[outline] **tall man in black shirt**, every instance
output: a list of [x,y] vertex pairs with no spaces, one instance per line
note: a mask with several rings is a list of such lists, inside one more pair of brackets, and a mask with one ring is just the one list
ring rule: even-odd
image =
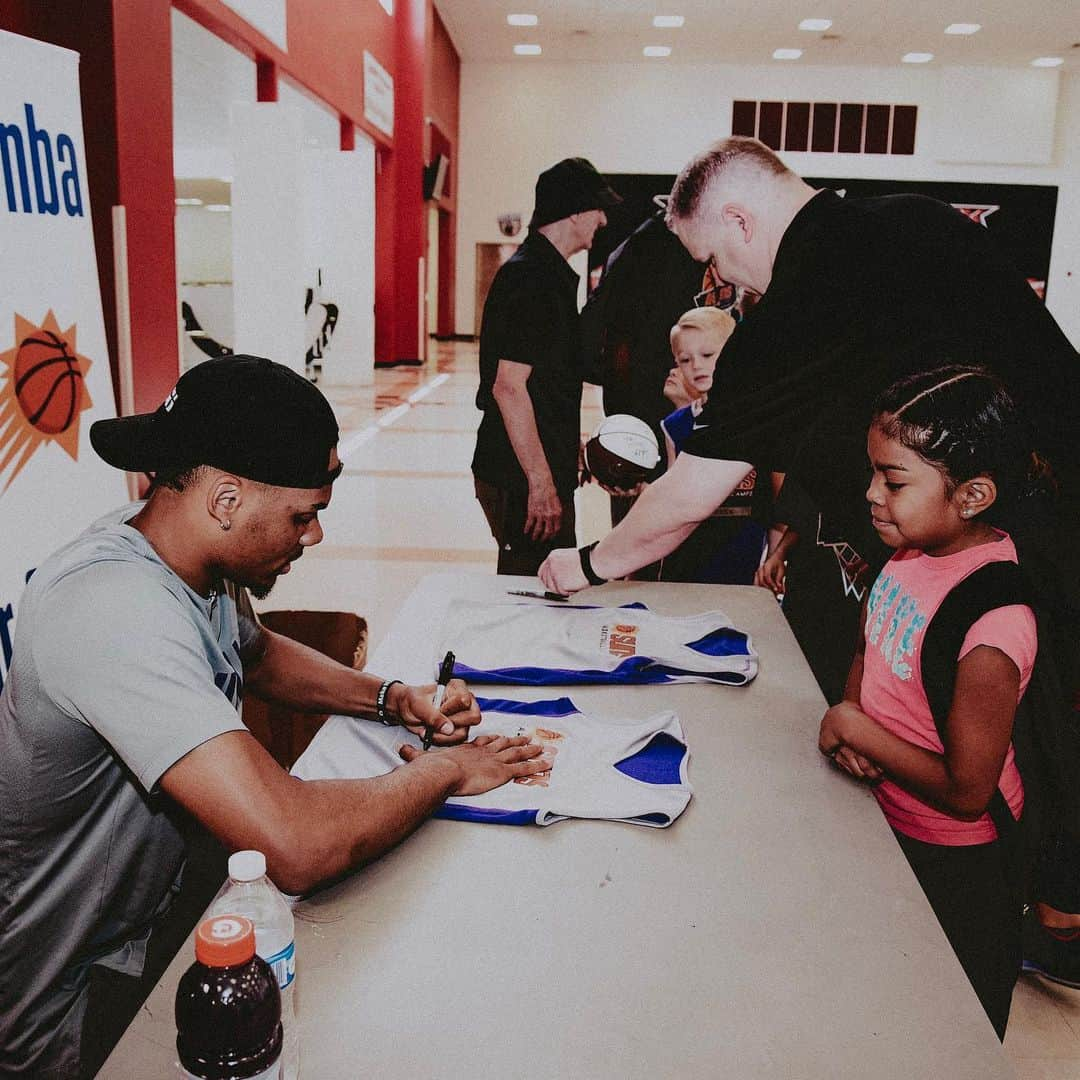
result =
[[[887,553],[872,532],[866,506],[866,431],[872,401],[901,376],[951,363],[979,364],[999,373],[1035,426],[1036,447],[1060,476],[1058,517],[1009,523],[1024,563],[1043,577],[1055,617],[1067,628],[1080,622],[1080,556],[1073,534],[1077,517],[1077,433],[1080,429],[1080,365],[1076,351],[1020,274],[997,253],[986,230],[944,204],[913,195],[850,200],[812,189],[757,140],[730,136],[691,160],[677,179],[668,206],[668,223],[696,259],[710,261],[721,277],[762,294],[761,300],[730,338],[694,436],[668,472],[648,488],[618,527],[591,549],[554,551],[540,570],[545,586],[567,593],[626,574],[670,552],[729,495],[752,465],[787,474],[782,496],[799,516],[800,539],[789,565],[785,612],[829,701],[839,700],[866,589]],[[1069,882],[1037,905],[1046,931],[1033,922],[1025,928],[1025,966],[1080,987],[1080,845],[1079,840],[1052,875]]]
[[578,276],[567,263],[571,256],[590,247],[596,232],[607,223],[605,211],[621,201],[587,159],[567,158],[543,172],[537,180],[535,206],[527,239],[496,275],[484,307],[480,341],[480,385],[475,403],[483,412],[472,464],[476,493],[499,548],[498,573],[532,575],[553,548],[575,542],[573,494],[577,486],[582,377],[577,299]]

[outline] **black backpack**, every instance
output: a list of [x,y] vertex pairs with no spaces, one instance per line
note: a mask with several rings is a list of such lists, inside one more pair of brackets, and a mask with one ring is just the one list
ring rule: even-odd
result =
[[[1022,820],[1023,862],[1017,869],[1028,889],[1036,867],[1050,851],[1075,842],[1080,815],[1080,785],[1077,780],[1080,757],[1080,740],[1072,719],[1072,702],[1064,687],[1062,658],[1077,645],[1060,632],[1046,605],[1039,603],[1038,594],[1017,563],[998,561],[980,567],[952,589],[933,616],[924,634],[921,656],[922,681],[939,734],[944,740],[945,723],[952,703],[957,656],[968,629],[986,612],[1014,604],[1029,604],[1036,615],[1039,645],[1031,680],[1016,712],[1012,738],[1017,766],[1024,784],[1025,806]],[[1000,790],[996,790],[987,809],[1002,840],[1010,836],[1018,826]]]

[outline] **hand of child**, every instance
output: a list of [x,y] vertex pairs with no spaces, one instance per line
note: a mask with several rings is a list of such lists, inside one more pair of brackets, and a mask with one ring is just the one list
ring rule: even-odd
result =
[[883,770],[875,763],[846,744],[847,723],[864,720],[861,710],[853,702],[844,701],[828,709],[823,718],[819,733],[819,750],[832,760],[834,765],[857,779],[870,783],[879,782],[884,776]]
[[879,783],[885,777],[882,769],[869,759],[853,751],[850,747],[842,746],[831,757],[832,763],[839,769],[847,773],[856,779],[871,785]]
[[776,552],[767,557],[755,573],[754,582],[756,586],[767,588],[777,595],[784,592],[786,573],[786,562],[780,553]]

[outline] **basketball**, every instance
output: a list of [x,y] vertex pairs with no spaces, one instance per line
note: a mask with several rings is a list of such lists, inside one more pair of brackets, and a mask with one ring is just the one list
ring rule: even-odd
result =
[[661,458],[657,438],[649,425],[639,418],[628,414],[615,414],[604,419],[586,444],[585,457],[587,470],[605,487],[629,489],[648,479]]
[[20,407],[30,424],[42,433],[54,435],[65,431],[79,412],[83,391],[83,376],[77,361],[69,352],[67,342],[51,331],[39,330],[38,335],[24,339],[19,346],[14,367],[15,393]]

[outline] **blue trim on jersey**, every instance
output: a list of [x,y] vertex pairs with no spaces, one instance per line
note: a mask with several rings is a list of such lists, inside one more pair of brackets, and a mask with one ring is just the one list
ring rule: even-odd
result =
[[687,750],[686,746],[668,732],[658,732],[644,748],[613,765],[617,770],[634,779],[644,783],[662,785],[676,785],[682,783],[682,766]]
[[747,640],[747,634],[729,627],[720,627],[708,632],[702,637],[693,642],[686,643],[686,647],[703,654],[712,656],[748,655]]
[[448,802],[434,812],[433,816],[441,819],[516,826],[535,825],[539,810],[511,810],[475,807]]
[[[485,670],[472,668],[459,662],[455,664],[454,675],[476,684],[544,686],[565,685],[658,685],[673,682],[675,676],[684,676],[703,681],[740,685],[748,681],[745,672],[706,672],[662,665],[647,657],[629,657],[612,670],[586,669],[565,669],[541,667],[513,667]],[[744,647],[742,654],[747,655]]]
[[568,697],[530,702],[507,699],[476,697],[476,704],[482,713],[490,711],[509,714],[550,717],[564,717],[580,711]]

